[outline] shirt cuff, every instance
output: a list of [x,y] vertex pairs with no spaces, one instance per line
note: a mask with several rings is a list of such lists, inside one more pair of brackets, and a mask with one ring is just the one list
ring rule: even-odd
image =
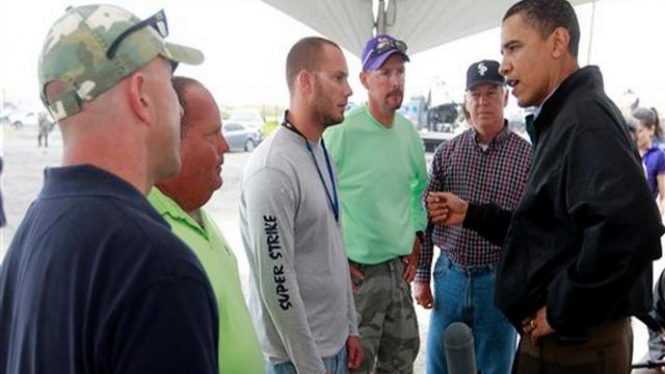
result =
[[419,283],[430,283],[431,278],[430,271],[426,270],[422,270],[416,269],[415,281]]

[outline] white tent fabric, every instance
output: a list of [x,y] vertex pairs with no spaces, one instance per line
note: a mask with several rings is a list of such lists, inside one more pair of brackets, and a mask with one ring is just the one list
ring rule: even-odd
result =
[[[386,25],[386,32],[407,42],[411,54],[426,50],[451,41],[499,26],[505,12],[517,0],[387,0]],[[374,33],[373,0],[262,0],[270,5],[305,24],[334,41],[353,54],[359,56],[366,42]],[[585,3],[593,0],[568,0],[574,5]]]
[[367,40],[373,36],[374,19],[371,0],[263,0],[270,5],[305,24],[328,38],[334,41],[347,50],[359,56]]

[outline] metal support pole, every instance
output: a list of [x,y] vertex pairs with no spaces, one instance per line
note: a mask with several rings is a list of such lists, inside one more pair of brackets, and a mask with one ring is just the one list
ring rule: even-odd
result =
[[379,0],[378,2],[378,6],[376,26],[376,34],[382,34],[386,32],[386,13],[385,0]]
[[588,66],[591,62],[591,58],[593,39],[593,35],[595,19],[596,4],[596,0],[592,1],[591,20],[589,36],[589,43],[587,55],[587,64]]

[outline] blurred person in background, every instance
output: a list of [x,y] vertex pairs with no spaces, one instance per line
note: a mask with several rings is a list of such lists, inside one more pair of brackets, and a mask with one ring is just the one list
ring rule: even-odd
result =
[[[654,363],[662,362],[665,358],[665,270],[660,275],[660,276],[654,288],[653,299],[653,307],[649,314],[661,328],[656,330],[648,329],[649,336],[648,343],[648,352],[640,359],[638,363]],[[652,374],[665,373],[665,365],[659,366],[653,365],[656,367],[648,368],[633,369],[632,374]]]
[[655,108],[650,108],[640,107],[633,111],[632,116],[635,120],[634,124],[636,144],[646,170],[647,180],[651,191],[658,204],[661,215],[665,212],[665,153],[658,145],[663,137],[663,131],[660,125],[659,116]]
[[46,113],[40,112],[38,115],[38,147],[42,147],[42,142],[45,148],[48,148],[48,137],[54,123],[50,121]]

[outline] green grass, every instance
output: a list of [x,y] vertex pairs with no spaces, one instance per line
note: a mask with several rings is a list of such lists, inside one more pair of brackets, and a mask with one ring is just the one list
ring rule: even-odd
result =
[[278,121],[266,121],[265,123],[264,130],[263,135],[264,133],[264,138],[270,135],[270,133],[276,129],[279,125]]

